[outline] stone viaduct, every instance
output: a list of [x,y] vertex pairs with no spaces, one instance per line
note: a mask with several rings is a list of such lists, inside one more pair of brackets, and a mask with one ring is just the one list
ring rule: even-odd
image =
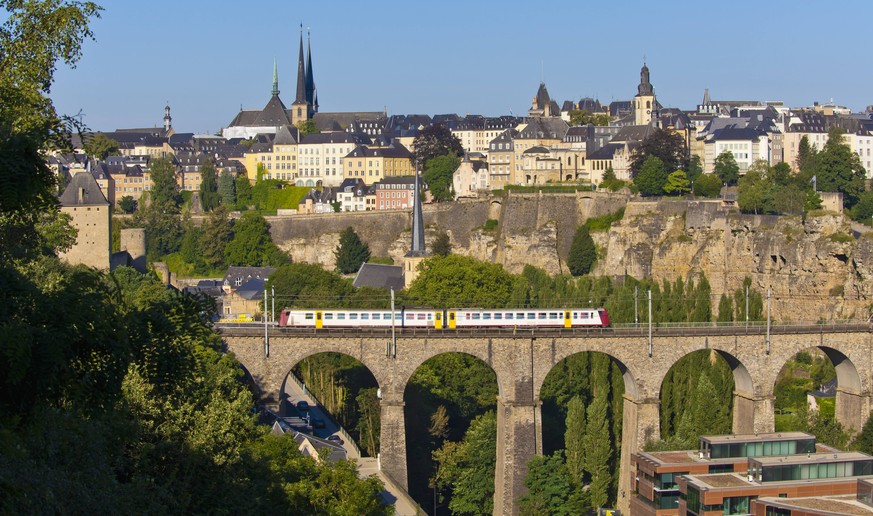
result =
[[408,488],[405,432],[404,391],[410,377],[423,362],[442,353],[461,352],[480,358],[495,371],[498,385],[497,413],[498,421],[494,514],[517,514],[515,501],[525,493],[524,480],[527,460],[543,452],[540,389],[548,373],[561,360],[577,353],[593,351],[609,354],[623,372],[625,385],[619,493],[619,506],[627,512],[631,487],[630,454],[640,450],[647,440],[659,438],[659,399],[662,380],[675,362],[692,351],[712,349],[724,357],[734,372],[733,427],[735,434],[774,431],[774,383],[783,365],[799,351],[818,347],[833,361],[837,373],[836,418],[845,426],[859,431],[871,409],[873,369],[873,337],[869,325],[847,326],[774,326],[768,335],[763,327],[723,328],[655,329],[650,341],[647,328],[604,330],[563,330],[503,332],[497,330],[468,332],[406,331],[397,333],[396,346],[390,346],[390,334],[379,329],[337,332],[289,332],[285,329],[272,328],[267,356],[262,328],[221,328],[228,351],[233,352],[259,386],[264,403],[276,404],[290,369],[307,356],[324,352],[338,352],[357,359],[372,372],[381,390],[381,468],[399,484]]

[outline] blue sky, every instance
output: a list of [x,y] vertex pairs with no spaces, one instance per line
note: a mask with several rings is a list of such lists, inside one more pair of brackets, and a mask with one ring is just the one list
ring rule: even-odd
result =
[[314,75],[322,111],[380,111],[386,106],[389,113],[524,114],[542,77],[555,100],[597,97],[603,102],[631,99],[635,92],[644,55],[659,99],[663,105],[691,109],[700,101],[707,86],[714,99],[781,100],[794,107],[831,100],[860,111],[873,102],[870,86],[873,78],[868,39],[873,3],[865,0],[832,2],[764,1],[685,2],[637,1],[500,2],[494,1],[372,2],[298,1],[105,0],[103,17],[93,23],[95,41],[88,41],[77,69],[60,68],[51,94],[59,111],[71,115],[83,110],[85,124],[96,130],[161,125],[165,102],[170,101],[175,129],[187,132],[214,132],[228,124],[241,107],[259,110],[269,100],[274,56],[278,60],[281,97],[288,106],[294,99],[299,24],[311,28]]

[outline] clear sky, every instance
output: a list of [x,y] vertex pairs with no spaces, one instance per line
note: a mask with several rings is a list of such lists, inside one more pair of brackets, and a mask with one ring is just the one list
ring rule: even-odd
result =
[[314,76],[322,111],[380,111],[387,106],[388,114],[525,114],[542,78],[558,103],[591,95],[606,103],[634,96],[644,55],[658,99],[665,106],[693,109],[701,100],[707,86],[714,100],[781,100],[794,107],[830,100],[858,111],[873,103],[873,71],[869,33],[873,2],[868,0],[825,2],[776,0],[676,1],[602,1],[534,2],[458,0],[387,2],[374,1],[208,0],[100,0],[105,12],[93,25],[96,40],[86,43],[83,57],[76,69],[60,68],[51,94],[60,113],[84,113],[84,123],[94,130],[160,126],[166,101],[171,104],[174,129],[184,132],[212,133],[227,125],[240,109],[261,109],[270,98],[273,58],[278,60],[281,97],[288,107],[294,100],[300,23],[311,29]]

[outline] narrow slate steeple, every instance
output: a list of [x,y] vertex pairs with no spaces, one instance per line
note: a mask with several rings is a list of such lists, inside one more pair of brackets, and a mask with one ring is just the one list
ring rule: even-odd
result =
[[313,71],[312,67],[311,48],[311,36],[308,30],[307,32],[307,48],[306,71],[306,99],[310,106],[315,106],[315,91]]
[[416,163],[413,199],[412,243],[410,251],[407,255],[408,257],[421,256],[426,256],[427,254],[425,246],[424,227],[421,200],[420,177],[417,164]]
[[304,58],[302,34],[302,24],[301,26],[300,40],[299,47],[298,72],[295,104],[308,103],[306,85],[306,72]]
[[279,96],[278,82],[277,63],[275,56],[274,59],[273,81],[272,88],[272,96]]

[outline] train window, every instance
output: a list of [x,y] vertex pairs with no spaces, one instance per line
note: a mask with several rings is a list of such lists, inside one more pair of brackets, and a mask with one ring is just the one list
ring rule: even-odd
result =
[[324,319],[327,320],[332,320],[333,318],[333,314],[331,313],[325,313],[324,315]]
[[337,315],[337,319],[340,320],[345,320],[346,318],[346,314],[344,313],[338,313]]
[[312,320],[313,318],[313,314],[311,313],[306,313],[305,315],[305,319],[308,320]]
[[503,314],[501,313],[495,313],[494,315],[494,319],[497,320],[502,320],[503,318]]
[[361,316],[361,320],[369,320],[369,314],[365,313],[362,313]]
[[586,312],[582,312],[581,314],[581,318],[583,319],[587,319],[589,318],[589,314]]
[[507,313],[505,318],[508,320],[512,320],[513,318],[514,313]]
[[[378,313],[373,313],[372,315],[372,319],[375,320],[379,320],[380,318],[380,314]],[[386,319],[388,318],[386,313]]]
[[538,312],[537,317],[540,320],[544,320],[547,318],[547,314],[545,313],[539,313]]
[[465,313],[465,318],[466,320],[470,320],[471,316],[471,314],[469,313]]
[[426,318],[426,314],[422,313],[418,313],[420,314],[417,314],[417,319],[420,320],[425,320]]
[[530,320],[536,319],[536,314],[531,312],[532,313],[527,313],[527,319]]
[[473,313],[475,314],[472,314],[473,318],[473,320],[479,320],[481,314],[477,313]]
[[491,314],[489,313],[486,313],[482,314],[482,319],[485,320],[490,320],[491,318]]
[[349,319],[352,320],[357,320],[358,316],[358,314],[356,313],[350,313],[349,315]]
[[406,315],[406,319],[409,320],[414,320],[414,314],[410,313],[409,313],[407,314]]
[[553,319],[552,320],[560,318],[558,313],[549,313],[549,319]]
[[427,316],[427,320],[433,320],[433,315],[432,313],[428,313]]

